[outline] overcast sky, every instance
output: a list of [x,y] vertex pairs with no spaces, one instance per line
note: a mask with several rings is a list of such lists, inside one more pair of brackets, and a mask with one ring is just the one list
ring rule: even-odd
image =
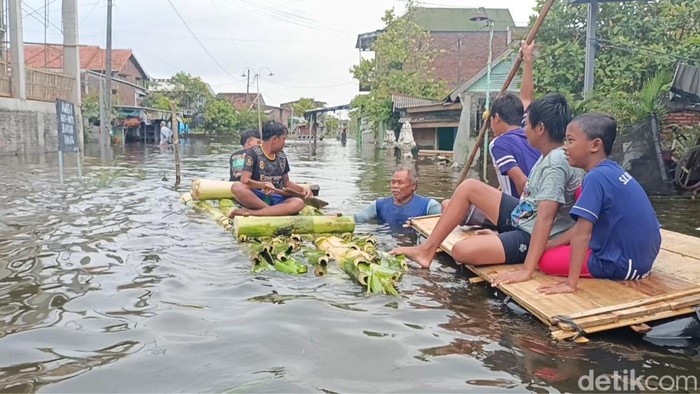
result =
[[[246,78],[240,77],[247,67],[260,72],[260,89],[266,102],[273,105],[303,97],[311,97],[334,105],[347,104],[358,92],[358,87],[348,70],[359,61],[355,45],[357,34],[383,28],[381,18],[385,10],[393,7],[399,14],[403,13],[405,2],[393,0],[114,0],[113,16],[113,48],[132,48],[135,56],[152,78],[167,78],[180,71],[199,76],[217,92],[246,92]],[[61,0],[23,0],[24,39],[28,42],[44,42],[45,16],[44,5],[48,3],[49,22],[46,32],[48,43],[62,43],[61,24]],[[80,44],[105,46],[107,0],[79,0]],[[526,25],[536,0],[426,0],[422,4],[427,7],[474,7],[509,8],[516,25]],[[179,12],[192,33],[179,18],[175,9]],[[251,92],[256,92],[256,87],[251,78]],[[268,67],[274,75],[269,77]]]

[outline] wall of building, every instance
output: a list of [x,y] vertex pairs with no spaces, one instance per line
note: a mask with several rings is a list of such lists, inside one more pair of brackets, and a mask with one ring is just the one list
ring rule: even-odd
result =
[[[113,99],[113,105],[122,106],[139,106],[140,104],[139,100],[137,100],[137,94],[139,90],[133,86],[114,80],[112,80]],[[100,89],[100,83],[101,77],[93,74],[83,74],[83,97],[87,94],[92,94],[99,95]]]
[[133,57],[131,57],[125,66],[119,72],[119,78],[126,80],[132,83],[139,84],[137,85],[143,86],[143,80],[146,76],[142,75],[135,63]]
[[[431,47],[438,51],[433,63],[434,69],[434,77],[447,82],[450,88],[454,88],[468,80],[487,65],[489,46],[489,32],[486,26],[483,32],[431,32],[432,39]],[[506,49],[508,37],[508,32],[494,32],[493,45],[493,58]]]
[[667,125],[690,126],[700,126],[700,108],[696,111],[692,111],[688,110],[669,113],[666,117],[664,123]]
[[0,155],[16,155],[35,152],[54,152],[58,151],[57,125],[56,112],[54,103],[4,98],[0,98],[0,145]]
[[436,137],[437,128],[413,128],[413,134],[416,145],[419,149],[427,149],[431,150],[435,149]]

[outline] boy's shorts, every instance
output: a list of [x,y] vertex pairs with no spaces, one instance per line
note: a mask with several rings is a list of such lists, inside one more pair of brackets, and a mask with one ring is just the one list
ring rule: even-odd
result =
[[519,203],[518,199],[510,195],[503,193],[499,209],[499,214],[498,221],[496,228],[499,233],[498,236],[503,246],[505,254],[505,264],[517,264],[524,263],[527,253],[531,236],[530,234],[513,226],[511,215],[512,211],[516,208]]
[[284,196],[274,193],[267,195],[261,191],[256,189],[252,189],[253,193],[261,200],[270,206],[278,205],[286,201],[289,197]]

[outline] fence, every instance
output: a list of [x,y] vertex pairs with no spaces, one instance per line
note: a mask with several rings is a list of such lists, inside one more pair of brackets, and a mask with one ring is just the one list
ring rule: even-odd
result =
[[26,75],[27,97],[29,99],[41,101],[48,101],[52,102],[59,98],[67,101],[72,101],[70,96],[73,83],[73,79],[67,75],[28,68],[26,68]]
[[0,61],[0,97],[11,97],[11,92],[10,77],[7,63],[3,61]]
[[650,194],[668,194],[672,189],[667,169],[659,160],[660,150],[658,135],[654,133],[652,126],[652,118],[619,131],[613,148],[611,158],[622,165],[644,188]]

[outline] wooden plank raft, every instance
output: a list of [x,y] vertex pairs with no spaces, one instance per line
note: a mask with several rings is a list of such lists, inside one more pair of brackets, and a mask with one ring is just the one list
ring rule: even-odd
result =
[[[700,238],[685,235],[661,229],[662,233],[661,249],[651,274],[647,278],[636,281],[615,281],[603,279],[580,279],[576,293],[567,294],[545,295],[536,292],[539,286],[556,282],[562,279],[536,271],[530,281],[498,286],[502,291],[548,326],[553,337],[558,340],[573,339],[583,334],[589,334],[629,326],[638,331],[643,331],[648,328],[644,323],[656,320],[690,314],[700,305]],[[518,269],[520,265],[466,266],[484,281],[491,282],[494,277],[503,272]],[[410,219],[409,225],[426,237],[432,232],[439,219],[439,214]],[[457,227],[442,243],[441,249],[450,255],[454,244],[468,237],[474,236],[474,232]]]

